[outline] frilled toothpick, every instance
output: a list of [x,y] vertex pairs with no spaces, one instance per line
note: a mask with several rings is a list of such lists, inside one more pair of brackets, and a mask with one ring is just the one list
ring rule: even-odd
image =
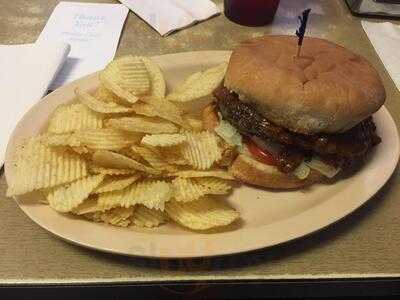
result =
[[309,14],[311,10],[312,9],[307,9],[302,12],[302,16],[298,16],[298,18],[300,21],[300,26],[298,30],[296,30],[296,34],[298,38],[298,44],[297,53],[296,57],[298,58],[300,57],[300,53],[307,24]]

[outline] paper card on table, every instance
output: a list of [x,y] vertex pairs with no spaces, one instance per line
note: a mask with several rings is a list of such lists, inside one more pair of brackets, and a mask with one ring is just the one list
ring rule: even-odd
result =
[[196,23],[207,19],[220,13],[218,7],[211,0],[198,0],[194,1],[190,0],[119,0],[138,15],[163,36],[165,36],[179,29],[187,27]]
[[368,21],[361,21],[363,28],[371,42],[381,60],[389,74],[399,91],[400,91],[400,59],[399,55],[400,43],[400,25],[394,24],[390,22],[377,23]]
[[71,51],[63,67],[50,87],[54,89],[64,84],[104,68],[108,62],[112,60],[115,54],[124,22],[129,11],[127,8],[120,4],[72,3],[74,2],[60,2],[55,8],[43,30],[38,38],[38,41],[62,41],[71,45]]

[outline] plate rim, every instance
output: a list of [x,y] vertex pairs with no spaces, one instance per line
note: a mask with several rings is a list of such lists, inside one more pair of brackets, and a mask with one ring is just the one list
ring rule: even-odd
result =
[[[65,236],[56,232],[42,223],[30,214],[28,208],[20,203],[17,197],[13,197],[20,209],[33,221],[42,228],[65,241],[90,249],[121,255],[129,256],[153,258],[159,258],[186,259],[204,257],[211,257],[243,253],[268,248],[293,241],[313,234],[333,225],[354,212],[359,208],[365,205],[374,195],[380,191],[392,175],[398,163],[400,148],[399,137],[397,127],[394,121],[386,107],[382,106],[380,113],[384,114],[387,124],[395,133],[395,147],[392,152],[395,159],[391,165],[390,170],[386,171],[384,176],[376,186],[375,190],[369,191],[368,196],[364,196],[365,199],[359,201],[349,208],[341,211],[332,218],[322,221],[322,225],[315,226],[312,230],[305,229],[281,241],[271,244],[264,242],[257,243],[238,249],[221,251],[221,249],[215,253],[198,253],[194,255],[187,253],[177,253],[174,255],[150,255],[146,253],[129,253],[117,251],[111,248],[99,247],[94,246],[90,243],[81,242]],[[99,72],[95,72],[70,83],[51,93],[29,109],[20,120],[14,129],[7,146],[6,157],[4,168],[6,179],[7,177],[7,169],[9,153],[9,146],[11,141],[15,140],[15,136],[17,129],[21,125],[28,114],[43,101],[46,101],[48,97],[52,97],[57,96],[52,93],[61,93],[66,88],[79,84],[81,81],[88,80]],[[184,55],[207,57],[212,56],[226,59],[232,51],[224,51],[214,50],[212,51],[196,51],[175,53],[155,56],[154,60],[163,59],[173,59],[173,57]],[[262,228],[288,221],[295,217],[286,219],[267,225],[248,229],[250,232],[255,230],[258,231]],[[326,201],[311,208],[314,211],[320,209]],[[296,215],[295,218],[308,213],[310,209],[308,209]],[[230,235],[235,234],[235,231],[225,233],[225,237]],[[208,234],[202,234],[202,237],[209,236],[213,236]],[[195,232],[192,237],[198,234]]]

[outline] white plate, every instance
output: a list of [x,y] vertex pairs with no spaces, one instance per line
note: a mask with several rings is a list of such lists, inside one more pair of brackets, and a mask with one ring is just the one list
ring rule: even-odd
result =
[[[34,193],[16,198],[18,205],[32,220],[48,231],[68,241],[82,246],[109,252],[137,256],[171,258],[204,257],[238,253],[263,248],[292,240],[316,231],[343,218],[362,205],[381,188],[393,172],[399,158],[399,141],[396,126],[386,108],[382,107],[374,116],[382,143],[376,147],[363,167],[355,174],[334,184],[317,184],[308,189],[299,191],[273,192],[246,186],[235,189],[228,201],[241,213],[242,221],[232,226],[228,231],[209,234],[191,232],[173,224],[168,224],[156,229],[126,229],[113,227],[103,224],[93,223],[70,216],[57,213],[47,206],[38,203],[39,194]],[[10,156],[14,150],[16,142],[22,138],[38,134],[45,125],[50,114],[56,106],[72,99],[74,87],[79,86],[84,89],[91,90],[99,84],[95,74],[79,80],[57,90],[46,97],[26,114],[15,129],[8,146],[5,167],[6,178],[11,173]],[[230,52],[220,51],[204,51],[164,55],[155,58],[165,73],[169,88],[174,86],[187,75],[227,60]]]

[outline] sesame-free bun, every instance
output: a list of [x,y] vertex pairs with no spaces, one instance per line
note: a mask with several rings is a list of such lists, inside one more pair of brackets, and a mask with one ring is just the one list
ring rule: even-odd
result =
[[239,94],[242,101],[254,103],[259,111],[269,120],[280,126],[302,133],[317,133],[321,132],[330,133],[341,132],[349,129],[376,111],[383,105],[385,98],[385,91],[380,78],[376,71],[366,59],[336,44],[322,39],[305,37],[302,45],[300,58],[296,58],[297,46],[297,37],[291,36],[266,36],[245,41],[233,50],[226,73],[224,85]]
[[278,189],[292,189],[304,187],[323,180],[325,178],[322,174],[315,170],[311,169],[310,173],[306,179],[301,180],[291,173],[284,173],[280,171],[274,166],[264,164],[245,154],[240,154],[233,162],[229,169],[230,173],[237,179],[243,182],[262,187]]

